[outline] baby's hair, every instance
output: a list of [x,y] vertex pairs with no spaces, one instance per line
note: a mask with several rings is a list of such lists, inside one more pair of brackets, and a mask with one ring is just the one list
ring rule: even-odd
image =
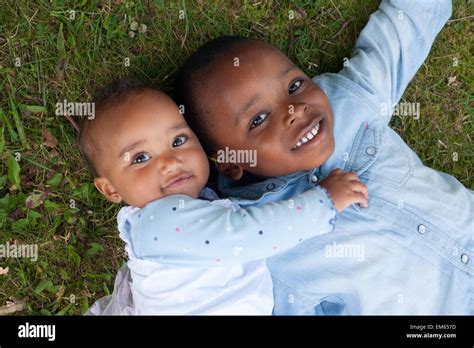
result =
[[224,54],[232,52],[235,47],[243,43],[258,41],[254,39],[237,36],[222,36],[209,41],[197,49],[186,61],[179,71],[176,78],[174,95],[175,101],[178,105],[184,105],[184,116],[189,125],[197,135],[201,141],[205,150],[209,153],[215,150],[215,145],[212,143],[210,135],[214,128],[214,121],[210,112],[205,106],[200,104],[196,96],[196,92],[201,88],[205,79],[206,73],[214,61]]
[[107,112],[116,107],[123,105],[129,98],[137,95],[151,88],[141,81],[131,77],[126,77],[113,80],[97,90],[94,96],[93,101],[95,108],[94,118],[90,119],[84,117],[80,120],[79,141],[80,150],[83,157],[88,165],[95,177],[99,175],[96,164],[95,157],[100,151],[97,140],[99,135],[98,129],[98,125],[101,119],[105,117],[113,117],[113,113]]

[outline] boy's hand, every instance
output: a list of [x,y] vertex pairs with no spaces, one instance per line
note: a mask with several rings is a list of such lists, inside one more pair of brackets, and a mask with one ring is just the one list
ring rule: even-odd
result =
[[367,208],[368,206],[368,190],[365,184],[361,183],[357,175],[351,172],[344,172],[340,169],[335,169],[330,173],[328,177],[321,181],[320,185],[328,191],[334,203],[335,208],[339,212],[343,211],[345,208],[354,203],[359,203],[360,207]]

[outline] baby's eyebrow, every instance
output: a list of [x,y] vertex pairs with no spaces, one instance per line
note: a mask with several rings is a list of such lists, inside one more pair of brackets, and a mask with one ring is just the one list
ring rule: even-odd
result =
[[123,148],[118,157],[119,159],[122,158],[125,153],[128,152],[138,146],[146,142],[144,140],[140,140],[130,144],[129,144]]
[[174,126],[169,129],[170,132],[175,131],[180,129],[189,128],[188,124],[187,124],[183,122],[183,123],[178,124]]
[[[120,159],[126,152],[130,152],[132,150],[136,147],[145,143],[145,140],[140,140],[130,144],[126,145],[122,150],[119,155],[118,158]],[[181,123],[174,126],[169,129],[169,132],[173,132],[182,129],[189,128],[187,124],[185,123]]]

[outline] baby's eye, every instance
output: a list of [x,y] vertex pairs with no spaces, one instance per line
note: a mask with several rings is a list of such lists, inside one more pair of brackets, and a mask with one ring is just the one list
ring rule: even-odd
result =
[[255,128],[261,125],[264,121],[268,115],[267,113],[264,113],[257,115],[251,122],[250,126],[250,130]]
[[173,147],[178,147],[184,144],[188,139],[188,137],[184,135],[180,135],[182,136],[177,136],[174,140],[172,144]]
[[300,88],[303,82],[303,80],[299,79],[301,80],[297,80],[291,83],[288,89],[288,93],[291,95],[292,94]]
[[152,157],[149,154],[145,153],[141,153],[137,155],[133,158],[132,164],[140,164],[145,162],[149,160]]

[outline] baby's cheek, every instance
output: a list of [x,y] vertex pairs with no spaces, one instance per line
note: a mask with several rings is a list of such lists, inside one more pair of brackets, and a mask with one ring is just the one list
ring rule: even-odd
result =
[[190,169],[194,171],[195,175],[204,176],[208,175],[209,171],[209,163],[207,157],[207,156],[204,151],[196,149],[194,151],[190,152],[187,158],[189,159],[189,163],[191,167]]
[[160,198],[161,194],[156,175],[154,179],[155,180],[151,180],[146,178],[141,179],[139,178],[136,179],[136,184],[132,184],[130,188],[130,194],[134,196],[137,199],[146,203],[153,201]]

